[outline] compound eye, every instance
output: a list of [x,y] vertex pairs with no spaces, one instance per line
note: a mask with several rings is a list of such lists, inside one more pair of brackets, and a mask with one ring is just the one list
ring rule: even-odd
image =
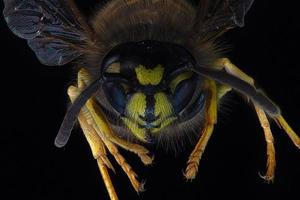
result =
[[103,86],[105,94],[108,100],[111,105],[118,113],[123,114],[125,109],[126,103],[126,94],[123,86],[119,83],[114,81],[115,82],[106,82]]
[[171,81],[169,85],[173,95],[172,101],[173,107],[175,113],[179,113],[181,111],[185,108],[192,98],[195,90],[196,84],[196,80],[193,76],[193,72],[184,72],[180,74],[179,74]]
[[175,113],[178,113],[184,109],[191,100],[193,96],[195,90],[196,84],[196,80],[192,78],[181,81],[179,84],[178,84],[173,95],[173,108]]
[[120,65],[121,66],[119,62],[115,62],[111,64],[105,69],[105,73],[110,74],[120,74],[121,70],[121,69]]

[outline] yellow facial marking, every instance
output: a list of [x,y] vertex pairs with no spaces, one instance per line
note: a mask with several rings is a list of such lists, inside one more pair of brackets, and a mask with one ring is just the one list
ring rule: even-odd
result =
[[172,114],[172,106],[167,97],[163,92],[158,92],[160,93],[156,93],[154,97],[155,99],[154,115],[156,116],[161,115],[163,117],[170,116],[168,115]]
[[183,72],[185,73],[180,74],[174,79],[170,82],[170,86],[172,93],[174,93],[177,85],[182,81],[187,79],[191,77],[194,74],[191,72]]
[[110,64],[106,70],[107,73],[112,73],[117,74],[115,73],[120,73],[121,67],[120,68],[120,63],[118,62],[116,63],[114,63]]
[[178,118],[175,117],[172,117],[168,118],[162,122],[160,127],[159,128],[155,128],[150,131],[153,133],[157,133],[163,128],[169,125],[175,120]]
[[158,92],[160,93],[155,94],[154,98],[155,98],[154,116],[160,116],[158,120],[153,123],[156,125],[161,124],[160,128],[156,128],[151,131],[152,132],[154,133],[159,131],[160,130],[173,122],[176,118],[177,117],[170,117],[172,114],[172,106],[167,97],[163,92]]
[[145,123],[140,119],[139,115],[140,116],[144,116],[145,115],[146,105],[146,96],[142,93],[135,93],[128,102],[126,109],[126,114],[128,115],[128,119],[127,117],[123,117],[122,119],[124,123],[132,132],[137,138],[143,141],[146,141],[145,129],[140,128],[138,127],[138,123],[142,125]]
[[137,77],[138,80],[141,85],[158,85],[161,81],[163,77],[164,69],[162,66],[163,65],[158,65],[153,69],[147,69],[142,65],[140,65],[136,67],[135,70]]
[[[146,122],[141,119],[140,116],[145,117],[145,113],[147,106],[146,95],[140,92],[134,94],[130,99],[126,107],[126,117],[122,117],[122,120],[124,123],[136,138],[146,143],[146,134],[147,128],[140,128],[139,125],[146,125]],[[148,131],[158,134],[160,130],[174,122],[176,119],[176,117],[172,116],[172,105],[168,98],[166,94],[162,92],[159,92],[154,95],[155,102],[154,107],[154,115],[159,118],[151,124],[154,126],[160,125],[159,128],[153,128]]]
[[145,129],[139,128],[138,125],[127,118],[125,117],[122,118],[122,119],[124,123],[130,130],[134,135],[135,136],[140,140],[144,142],[146,142],[146,136],[145,138],[146,134]]
[[130,99],[127,105],[126,111],[129,116],[135,119],[138,119],[139,115],[144,116],[146,108],[146,95],[142,93],[135,93]]

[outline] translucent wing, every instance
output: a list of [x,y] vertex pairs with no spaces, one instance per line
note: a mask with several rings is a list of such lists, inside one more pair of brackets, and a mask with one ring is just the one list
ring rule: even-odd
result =
[[217,35],[221,33],[230,28],[236,27],[236,26],[240,27],[244,27],[244,18],[246,14],[253,4],[254,0],[199,0],[198,8],[196,18],[195,28],[203,32],[212,34]]
[[232,18],[231,18],[234,24],[240,27],[243,27],[244,25],[244,18],[246,14],[251,7],[254,1],[255,0],[236,0],[231,2],[233,3],[230,5],[230,9],[233,13]]
[[28,44],[30,47],[36,54],[41,63],[52,66],[63,65],[71,61],[81,55],[82,46],[86,41],[90,39],[89,28],[84,22],[73,2],[69,0],[64,1],[62,0],[4,0],[5,7],[3,13],[6,21],[11,31],[18,36],[24,39],[28,40]]

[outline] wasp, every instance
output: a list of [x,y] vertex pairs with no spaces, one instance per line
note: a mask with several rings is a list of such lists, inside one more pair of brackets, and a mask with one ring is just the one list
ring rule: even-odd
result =
[[231,91],[236,91],[246,98],[254,107],[263,130],[267,149],[267,168],[264,178],[268,181],[273,181],[275,170],[275,151],[269,119],[274,120],[287,134],[295,145],[300,149],[300,139],[283,117],[279,108],[256,84],[253,78],[244,73],[227,58],[222,56],[217,40],[223,34],[232,28],[244,26],[244,18],[255,0],[199,0],[196,6],[185,0],[115,0],[109,1],[94,13],[90,21],[83,15],[72,0],[4,0],[4,16],[9,27],[14,34],[28,41],[28,45],[35,53],[41,63],[50,66],[60,66],[72,62],[78,73],[77,84],[69,87],[68,94],[72,103],[65,116],[55,141],[56,147],[63,147],[67,143],[74,125],[78,121],[96,160],[109,195],[112,200],[118,199],[116,192],[109,175],[109,170],[115,170],[107,156],[109,152],[127,175],[135,191],[139,192],[143,191],[143,185],[138,179],[137,175],[121,154],[119,148],[135,153],[145,165],[150,165],[154,158],[146,148],[147,144],[174,139],[185,133],[197,133],[198,140],[188,159],[184,177],[189,180],[194,179],[197,174],[199,163],[217,122],[217,108],[225,94]]

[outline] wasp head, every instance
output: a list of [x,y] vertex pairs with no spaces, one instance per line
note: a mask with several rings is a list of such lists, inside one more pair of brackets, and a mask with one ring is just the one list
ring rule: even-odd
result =
[[[126,128],[138,139],[145,142],[153,136],[161,134],[167,130],[181,125],[194,118],[197,114],[201,113],[204,103],[204,98],[205,94],[200,90],[195,88],[201,88],[205,80],[192,72],[187,66],[195,61],[193,57],[184,47],[170,43],[166,43],[149,40],[144,41],[124,43],[112,49],[104,58],[101,68],[101,75],[103,80],[103,84],[102,88],[106,98],[110,105],[111,110],[109,115],[111,119],[119,119]],[[107,107],[102,109],[107,111]]]

